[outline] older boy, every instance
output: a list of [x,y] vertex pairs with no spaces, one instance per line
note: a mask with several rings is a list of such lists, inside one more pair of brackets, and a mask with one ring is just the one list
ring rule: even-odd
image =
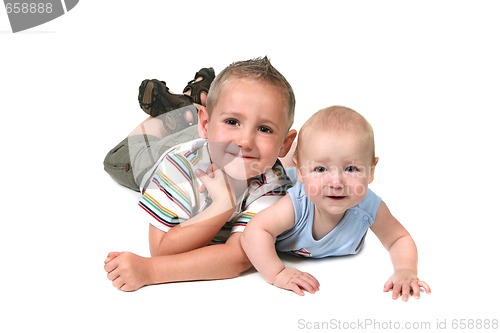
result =
[[[115,287],[125,291],[137,290],[145,285],[179,281],[218,279],[235,277],[252,267],[240,245],[239,238],[248,221],[258,212],[276,202],[291,184],[277,158],[286,156],[297,133],[290,129],[293,122],[295,102],[293,91],[286,79],[272,66],[266,57],[231,64],[219,74],[211,86],[206,107],[200,107],[198,114],[198,130],[201,138],[173,147],[164,154],[147,179],[139,205],[151,216],[149,230],[151,258],[142,257],[129,252],[111,252],[106,259],[104,268]],[[228,189],[222,198],[210,198],[207,192],[201,188],[200,176],[209,187],[212,177],[224,179]],[[220,239],[220,231],[230,231],[229,237]],[[207,246],[213,240],[222,242]],[[202,169],[208,173],[196,171]]]

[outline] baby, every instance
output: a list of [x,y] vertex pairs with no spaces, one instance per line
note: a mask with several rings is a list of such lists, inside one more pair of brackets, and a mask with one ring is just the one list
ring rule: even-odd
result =
[[430,294],[429,285],[417,278],[417,250],[411,235],[390,212],[385,202],[367,187],[374,179],[374,170],[379,158],[375,157],[373,129],[364,117],[349,108],[334,106],[319,111],[306,122],[299,133],[296,152],[293,158],[296,168],[298,182],[275,204],[258,213],[245,229],[241,238],[242,246],[253,265],[268,282],[280,288],[291,290],[300,295],[304,295],[303,290],[313,293],[319,290],[319,283],[312,275],[284,265],[278,256],[277,251],[315,258],[356,254],[361,249],[368,229],[372,230],[390,254],[394,272],[385,284],[384,291],[392,291],[392,299],[400,297],[406,302],[411,294],[419,299],[421,287]]

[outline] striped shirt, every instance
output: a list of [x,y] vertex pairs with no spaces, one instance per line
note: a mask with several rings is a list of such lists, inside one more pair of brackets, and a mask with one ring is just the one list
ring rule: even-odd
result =
[[[193,217],[210,205],[211,200],[207,192],[200,193],[199,189],[202,183],[195,175],[195,169],[207,170],[211,163],[206,139],[198,139],[173,147],[166,151],[151,171],[149,178],[145,184],[139,204],[152,218],[149,222],[158,229],[166,232],[171,228]],[[255,214],[276,202],[292,185],[278,159],[272,169],[265,173],[248,180],[248,187],[241,200],[237,205],[234,212],[223,228],[215,241],[225,241],[231,232],[241,232]]]

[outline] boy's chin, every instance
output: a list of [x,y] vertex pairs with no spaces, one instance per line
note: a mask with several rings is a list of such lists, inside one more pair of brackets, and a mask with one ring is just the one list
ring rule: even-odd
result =
[[254,175],[250,172],[247,173],[245,169],[243,168],[235,168],[234,166],[226,165],[223,170],[230,177],[237,180],[246,180],[257,175],[258,174]]
[[266,170],[260,170],[246,166],[245,166],[240,163],[229,163],[223,167],[224,172],[229,176],[234,179],[239,180],[246,180],[250,178],[258,176],[266,172]]

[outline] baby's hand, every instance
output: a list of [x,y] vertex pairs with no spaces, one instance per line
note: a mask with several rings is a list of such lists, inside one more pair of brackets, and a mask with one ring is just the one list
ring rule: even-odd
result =
[[278,274],[272,284],[280,288],[292,291],[299,295],[303,296],[304,294],[303,289],[310,293],[314,293],[319,290],[319,282],[313,276],[308,273],[303,272],[293,268],[286,268]]
[[399,270],[394,273],[387,281],[384,286],[384,292],[392,291],[392,298],[396,299],[401,295],[402,300],[407,301],[410,295],[417,299],[420,298],[420,288],[423,288],[426,293],[430,295],[431,291],[427,283],[418,279],[417,275],[413,271],[409,270]]

